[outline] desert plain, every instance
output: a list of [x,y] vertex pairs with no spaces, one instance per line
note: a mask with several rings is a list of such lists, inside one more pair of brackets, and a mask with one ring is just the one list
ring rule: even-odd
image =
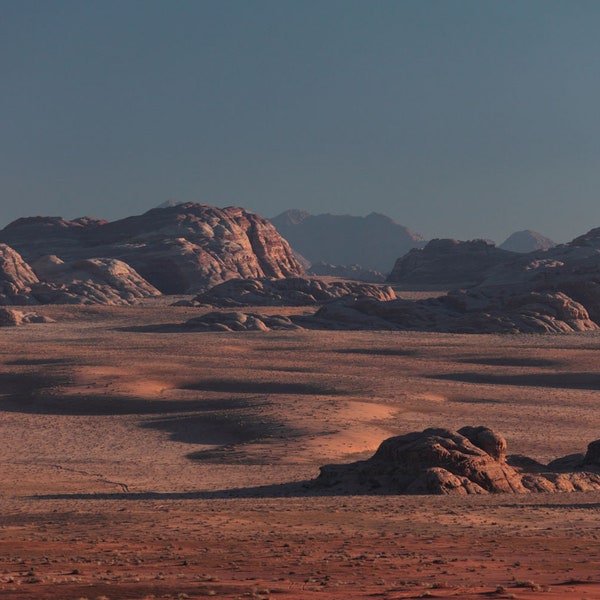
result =
[[470,335],[379,331],[196,332],[177,327],[200,311],[149,300],[142,306],[40,306],[35,311],[56,321],[0,330],[0,430],[2,439],[0,505],[0,594],[2,598],[120,599],[165,598],[488,598],[600,598],[600,492],[451,496],[337,495],[303,485],[318,475],[321,464],[350,462],[370,456],[384,438],[430,427],[460,428],[465,425],[485,425],[506,436],[509,454],[524,454],[543,462],[585,450],[588,442],[600,438],[599,389],[600,334],[593,332],[565,334]]

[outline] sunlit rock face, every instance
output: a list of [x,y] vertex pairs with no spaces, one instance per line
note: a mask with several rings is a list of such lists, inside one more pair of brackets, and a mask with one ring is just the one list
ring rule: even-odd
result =
[[371,458],[353,463],[322,466],[318,478],[310,484],[316,488],[340,493],[465,495],[478,494],[586,491],[600,489],[600,468],[597,449],[600,445],[600,441],[590,443],[587,454],[566,457],[545,465],[523,456],[506,456],[506,441],[501,435],[484,426],[467,426],[456,431],[440,428],[433,428],[385,439]]
[[186,203],[151,210],[143,214],[111,222],[89,219],[66,220],[58,217],[38,217],[18,219],[0,231],[0,239],[13,247],[28,261],[33,261],[45,255],[54,255],[66,262],[83,259],[110,258],[125,262],[151,284],[163,293],[191,293],[206,289],[231,278],[264,277],[283,277],[300,275],[303,271],[287,243],[266,219],[238,207],[219,208],[195,203]]

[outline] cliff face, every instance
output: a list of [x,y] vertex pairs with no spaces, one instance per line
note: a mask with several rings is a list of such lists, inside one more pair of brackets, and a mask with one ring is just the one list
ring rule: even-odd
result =
[[282,277],[300,275],[303,271],[287,243],[266,219],[237,207],[219,208],[193,203],[154,209],[143,214],[111,222],[88,219],[69,221],[60,218],[38,217],[17,220],[0,231],[0,240],[15,248],[29,263],[45,255],[55,255],[66,262],[94,258],[113,258],[125,262],[163,293],[189,293],[203,290],[231,278],[264,277]]

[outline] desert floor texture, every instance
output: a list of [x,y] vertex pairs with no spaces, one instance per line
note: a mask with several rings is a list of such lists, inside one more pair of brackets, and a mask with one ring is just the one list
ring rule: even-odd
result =
[[509,453],[522,453],[543,461],[585,450],[588,441],[600,438],[599,334],[477,336],[387,332],[341,332],[329,331],[210,333],[187,332],[169,326],[198,314],[198,310],[151,304],[135,307],[42,307],[36,310],[57,322],[1,330],[0,365],[1,474],[0,503],[0,597],[13,599],[230,598],[600,598],[600,493],[475,496],[471,497],[379,496],[335,496],[304,489],[302,482],[316,477],[319,465],[368,457],[385,437],[433,426],[487,425],[507,437]]

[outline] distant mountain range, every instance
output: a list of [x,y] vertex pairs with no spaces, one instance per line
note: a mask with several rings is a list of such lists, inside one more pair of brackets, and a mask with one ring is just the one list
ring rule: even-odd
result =
[[422,236],[397,223],[388,216],[374,212],[364,217],[326,214],[312,215],[306,212],[294,209],[283,212],[270,220],[282,236],[289,242],[293,249],[299,253],[311,263],[328,263],[332,265],[359,265],[364,268],[384,272],[390,271],[396,259],[413,248],[423,246],[425,242]]
[[[351,277],[367,271],[390,273],[397,259],[415,248],[422,248],[427,244],[423,236],[397,223],[390,217],[377,213],[372,213],[364,217],[345,215],[322,214],[316,215],[297,209],[290,209],[270,219],[275,227],[299,255],[300,260],[305,259],[304,266],[313,265],[315,274],[322,275],[340,276],[345,272]],[[538,232],[527,230],[512,233],[498,248],[502,250],[521,253],[550,249],[557,244]],[[377,276],[370,273],[366,276],[376,280]],[[495,243],[486,240],[490,245]]]

